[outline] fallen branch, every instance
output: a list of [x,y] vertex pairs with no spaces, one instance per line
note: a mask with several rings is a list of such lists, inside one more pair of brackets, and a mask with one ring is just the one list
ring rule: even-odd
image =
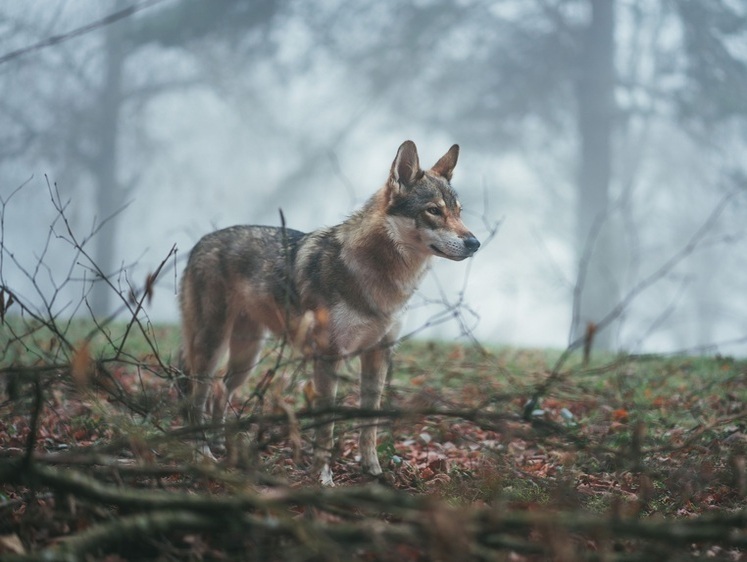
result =
[[[572,536],[590,537],[603,541],[629,539],[686,549],[693,543],[713,543],[738,548],[747,547],[747,537],[741,531],[747,523],[747,511],[702,516],[685,520],[625,518],[576,512],[538,511],[515,511],[485,506],[454,508],[433,498],[412,495],[376,485],[333,489],[271,489],[265,492],[245,491],[229,495],[192,495],[154,490],[126,489],[104,484],[76,471],[55,469],[35,463],[25,471],[20,461],[0,464],[0,481],[50,488],[57,494],[74,494],[77,499],[99,505],[114,506],[135,513],[94,525],[67,539],[60,545],[26,556],[7,557],[7,560],[83,560],[90,556],[111,551],[134,540],[157,539],[164,534],[195,532],[206,534],[233,532],[245,534],[256,532],[260,537],[283,536],[310,552],[323,553],[326,559],[345,559],[344,554],[349,548],[381,549],[382,545],[404,544],[427,553],[434,548],[464,547],[463,556],[479,552],[490,559],[493,553],[507,550],[526,553],[551,555],[561,542],[573,545]],[[390,513],[390,521],[361,517],[367,514]],[[557,537],[550,541],[526,540],[533,535]],[[606,560],[643,559],[629,556],[621,558],[610,555]],[[305,518],[293,517],[299,508],[308,514]],[[335,518],[319,517],[321,512],[336,513]],[[593,553],[577,559],[598,559]]]

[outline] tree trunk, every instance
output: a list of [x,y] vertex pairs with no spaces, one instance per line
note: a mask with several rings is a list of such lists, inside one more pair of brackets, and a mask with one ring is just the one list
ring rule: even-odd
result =
[[[579,266],[578,289],[574,304],[574,319],[571,337],[575,339],[585,332],[590,323],[598,324],[617,302],[619,295],[618,279],[611,224],[608,220],[613,121],[615,112],[614,90],[615,84],[614,0],[589,0],[591,11],[590,21],[581,45],[579,72],[577,91],[578,112],[577,116],[580,142],[577,212],[576,248]],[[596,346],[608,348],[612,345],[613,325],[596,333]]]
[[[106,222],[96,234],[94,259],[99,270],[107,277],[116,275],[116,261],[117,219],[116,214],[121,208],[123,201],[122,187],[118,182],[117,163],[120,110],[123,98],[122,89],[122,74],[125,55],[121,32],[123,23],[108,25],[105,32],[103,79],[101,91],[96,109],[96,125],[93,132],[98,147],[92,169],[95,188],[96,221],[99,225]],[[95,282],[88,300],[95,317],[102,317],[111,313],[112,300],[114,293],[104,279]]]

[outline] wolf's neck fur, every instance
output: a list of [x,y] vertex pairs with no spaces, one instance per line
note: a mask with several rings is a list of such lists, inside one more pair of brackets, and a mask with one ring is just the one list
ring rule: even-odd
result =
[[414,292],[425,270],[430,254],[424,252],[412,244],[405,238],[394,217],[387,215],[386,191],[383,187],[367,201],[364,206],[337,227],[339,239],[342,244],[342,258],[348,268],[360,281],[379,308],[391,313],[398,311]]

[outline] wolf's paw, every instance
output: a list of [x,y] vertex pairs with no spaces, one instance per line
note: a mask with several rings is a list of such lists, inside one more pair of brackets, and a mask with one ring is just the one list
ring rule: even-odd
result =
[[325,463],[320,472],[320,482],[323,487],[334,487],[333,476],[332,472],[328,464]]
[[229,445],[227,441],[222,439],[218,440],[211,440],[208,446],[211,453],[214,457],[219,456],[225,456],[227,453]]
[[374,456],[366,462],[366,459],[364,458],[361,463],[361,469],[362,473],[371,476],[376,477],[380,476],[383,472],[378,460],[378,458]]
[[211,450],[210,446],[206,443],[197,446],[194,452],[193,458],[195,462],[205,462],[203,461],[217,462],[216,458]]
[[361,470],[366,481],[378,483],[385,486],[392,487],[393,485],[393,478],[391,473],[384,473],[378,461],[378,457],[373,456],[370,462],[362,462]]
[[363,473],[363,482],[370,483],[368,482],[375,483],[388,488],[394,488],[394,477],[391,473],[387,472],[387,473],[382,472],[378,474]]

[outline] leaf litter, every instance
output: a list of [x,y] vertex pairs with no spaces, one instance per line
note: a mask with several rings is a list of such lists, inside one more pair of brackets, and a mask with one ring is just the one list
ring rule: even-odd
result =
[[[481,517],[499,511],[515,515],[564,513],[609,520],[678,521],[711,515],[740,513],[745,510],[747,442],[747,365],[729,358],[606,357],[593,359],[590,366],[572,365],[547,391],[528,420],[520,416],[525,403],[548,374],[556,353],[503,348],[486,353],[462,345],[407,343],[400,348],[381,423],[379,454],[388,476],[386,486],[413,497],[433,498],[432,516],[441,529],[449,526],[444,517]],[[302,414],[308,410],[308,377],[300,367],[275,376],[273,390],[264,402],[251,397],[251,387],[235,400],[232,409],[238,420],[279,411],[286,423],[250,423],[241,427],[240,454],[226,456],[215,471],[207,465],[190,469],[189,445],[172,434],[183,424],[177,408],[179,396],[172,379],[149,361],[100,365],[88,347],[79,347],[69,371],[47,380],[37,426],[35,452],[41,461],[87,469],[105,480],[134,487],[230,496],[233,490],[300,490],[317,487],[310,468],[313,435]],[[108,518],[100,507],[84,501],[63,509],[58,496],[13,483],[0,486],[0,553],[20,555],[49,547]],[[545,560],[548,546],[559,560],[568,552],[611,551],[644,555],[651,547],[635,537],[613,538],[578,532],[549,539],[547,528],[532,524],[533,530],[496,550],[512,560]],[[22,455],[29,442],[33,405],[30,393],[0,403],[0,446],[7,456]],[[371,487],[371,478],[360,474],[356,430],[371,419],[351,419],[337,423],[338,444],[333,468],[337,487]],[[199,559],[219,558],[252,542],[234,538],[236,545],[218,543],[205,533],[182,533],[171,556],[164,542],[146,550],[151,559],[179,559],[187,551]],[[729,560],[747,559],[738,541],[687,540],[677,546],[684,555]],[[299,503],[287,508],[289,516],[322,518],[326,524],[341,525],[372,514],[346,509],[332,513]],[[404,539],[392,543],[399,560],[424,560],[438,557],[430,546]],[[340,397],[342,407],[357,404],[357,384],[352,374],[343,376]],[[369,560],[387,559],[379,549],[361,549],[354,559]],[[372,517],[388,526],[400,517],[395,511]]]

